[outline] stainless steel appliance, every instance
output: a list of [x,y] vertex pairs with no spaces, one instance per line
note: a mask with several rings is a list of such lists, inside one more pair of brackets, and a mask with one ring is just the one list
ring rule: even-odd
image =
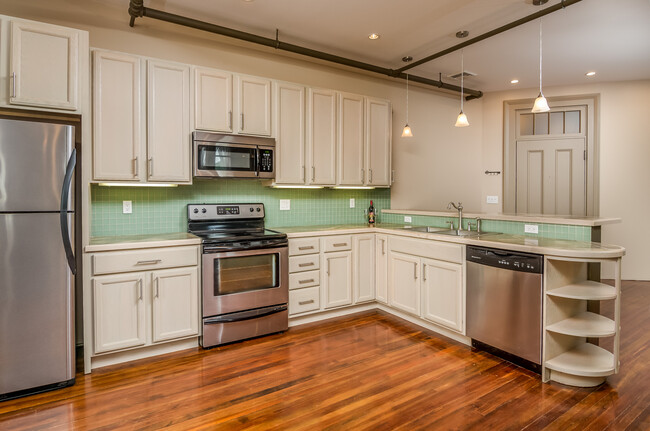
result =
[[74,289],[75,261],[71,236],[74,231],[74,200],[71,189],[76,157],[73,126],[11,119],[0,119],[0,400],[48,390],[73,384],[75,380]]
[[467,268],[467,335],[472,338],[473,345],[488,350],[513,362],[538,372],[541,370],[541,348],[543,275],[543,256],[539,255],[471,246],[467,246],[466,252]]
[[211,178],[220,177],[261,178],[275,178],[274,167],[275,139],[270,138],[233,135],[194,131],[193,136],[194,164],[194,176]]
[[188,231],[202,238],[202,294],[203,328],[200,344],[205,348],[276,332],[288,329],[288,243],[286,234],[264,228],[264,204],[188,204]]

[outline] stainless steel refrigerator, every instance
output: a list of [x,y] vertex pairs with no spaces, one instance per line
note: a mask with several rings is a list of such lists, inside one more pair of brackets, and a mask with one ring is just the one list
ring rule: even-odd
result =
[[72,183],[76,161],[74,126],[13,119],[0,119],[0,401],[6,399],[74,384],[75,371],[74,292],[74,275],[76,271],[73,243],[74,225],[74,196]]

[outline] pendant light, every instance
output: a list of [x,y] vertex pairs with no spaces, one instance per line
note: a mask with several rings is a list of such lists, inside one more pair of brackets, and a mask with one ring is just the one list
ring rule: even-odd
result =
[[547,101],[542,92],[542,21],[540,17],[539,36],[539,75],[540,89],[539,94],[534,103],[534,105],[531,111],[533,113],[539,113],[546,112],[550,111]]
[[461,51],[461,109],[456,121],[455,127],[465,127],[470,125],[467,118],[463,111],[464,93],[464,54],[462,49]]
[[406,123],[403,129],[403,131],[401,136],[404,137],[413,137],[412,131],[409,125],[408,124],[408,111],[409,107],[408,90],[408,74],[406,74]]

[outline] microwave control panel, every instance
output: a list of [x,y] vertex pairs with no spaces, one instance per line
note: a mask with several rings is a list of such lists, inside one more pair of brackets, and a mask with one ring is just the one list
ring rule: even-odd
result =
[[260,148],[259,151],[260,163],[259,172],[273,172],[273,150],[269,149],[264,149]]

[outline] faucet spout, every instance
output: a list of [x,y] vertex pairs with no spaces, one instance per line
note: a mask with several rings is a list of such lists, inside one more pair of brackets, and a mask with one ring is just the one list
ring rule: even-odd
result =
[[458,205],[453,202],[449,202],[447,209],[451,209],[452,207],[458,211],[458,229],[456,230],[461,231],[462,229],[462,215],[463,207],[462,202],[458,202]]

